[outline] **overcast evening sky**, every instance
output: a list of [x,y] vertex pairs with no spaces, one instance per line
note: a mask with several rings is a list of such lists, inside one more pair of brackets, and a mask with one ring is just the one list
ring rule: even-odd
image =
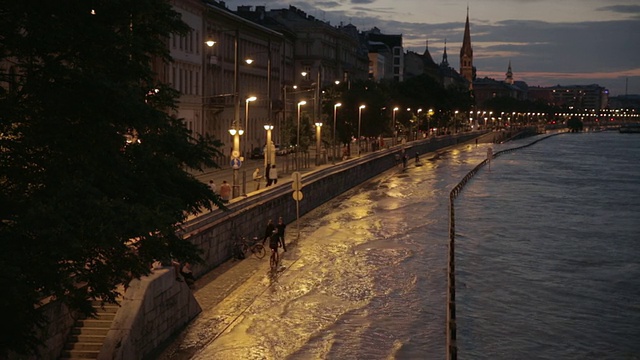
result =
[[462,41],[467,9],[469,5],[471,38],[478,78],[488,77],[503,81],[510,60],[515,80],[527,82],[529,86],[578,85],[598,84],[608,89],[611,95],[640,94],[640,0],[311,0],[307,1],[259,0],[227,0],[227,7],[235,11],[238,5],[265,5],[267,10],[285,8],[293,5],[311,15],[335,25],[352,23],[361,31],[377,27],[385,34],[402,34],[404,49],[420,53],[424,51],[427,39],[432,57],[438,64],[442,59],[445,38],[447,43],[448,60],[451,66],[459,71],[459,53]]

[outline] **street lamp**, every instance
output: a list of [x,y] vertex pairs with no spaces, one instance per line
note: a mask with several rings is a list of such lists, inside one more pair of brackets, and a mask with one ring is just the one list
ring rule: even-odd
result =
[[270,124],[265,124],[264,127],[267,133],[266,147],[265,158],[265,167],[269,166],[271,164],[275,164],[275,156],[271,153],[272,149],[271,132],[273,130],[274,126]]
[[301,106],[305,105],[307,101],[302,101],[298,102],[297,107],[297,127],[296,148],[296,168],[298,171],[299,167],[299,156],[300,134],[300,126],[301,110]]
[[321,130],[323,123],[319,121],[317,121],[316,123],[315,121],[316,131],[316,166],[320,165],[321,142]]
[[358,115],[358,156],[360,156],[361,148],[361,142],[360,144],[361,138],[361,120],[362,110],[367,106],[363,105],[361,105],[359,106]]
[[428,134],[426,135],[430,136],[431,134],[430,122],[430,118],[433,116],[434,112],[434,110],[433,109],[429,109],[427,113],[427,120]]
[[335,163],[335,157],[337,156],[336,141],[336,126],[337,112],[337,108],[341,106],[343,104],[339,103],[335,103],[337,104],[334,104],[333,121],[333,138],[332,136],[333,149],[334,149],[332,158],[333,162],[334,165]]
[[[258,98],[254,96],[250,96],[252,97],[248,97],[245,101],[245,130],[248,130],[249,107],[249,103],[256,100]],[[245,145],[243,145],[243,155],[246,155],[246,152]]]
[[[419,126],[419,114],[424,110],[421,108],[420,107],[417,111],[416,116],[415,123],[416,121],[416,126]],[[411,134],[414,140],[418,139],[417,138],[417,135],[418,131],[416,129],[416,135],[414,138],[413,135],[413,129],[411,130],[412,134]],[[413,128],[413,120],[411,123],[411,124]]]
[[392,141],[392,145],[396,145],[395,144],[397,140],[396,127],[396,113],[399,109],[398,107],[394,107],[393,109],[392,116],[392,135],[393,139]]
[[234,121],[229,131],[229,132],[234,139],[233,144],[233,150],[231,156],[231,160],[233,171],[233,175],[232,186],[233,184],[232,193],[234,198],[239,195],[238,172],[241,164],[241,160],[239,158],[240,140],[240,136],[243,135],[244,131],[241,126],[240,126]]
[[455,113],[454,120],[454,133],[457,133],[458,132],[457,121],[459,111],[457,110],[455,110],[454,115]]

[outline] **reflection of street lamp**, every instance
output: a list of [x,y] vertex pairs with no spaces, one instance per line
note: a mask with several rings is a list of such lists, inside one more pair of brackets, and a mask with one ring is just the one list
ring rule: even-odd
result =
[[296,169],[299,169],[299,156],[300,148],[299,150],[300,140],[300,126],[301,110],[301,106],[305,105],[307,101],[299,101],[297,105],[297,128],[296,149]]
[[[249,107],[249,103],[256,100],[257,98],[254,96],[250,96],[252,97],[247,98],[245,102],[245,130],[248,130]],[[243,155],[246,155],[245,145],[243,143]]]
[[275,157],[271,152],[272,148],[271,143],[271,131],[273,130],[274,126],[270,124],[266,124],[265,123],[264,128],[267,132],[266,148],[265,157],[265,167],[271,164],[275,164]]
[[323,123],[319,121],[315,123],[316,129],[316,166],[320,165],[321,139],[321,130]]
[[[240,136],[243,135],[244,131],[236,122],[234,122],[228,132],[234,137],[232,156],[231,157],[232,162],[240,161],[239,157],[240,141]],[[233,165],[233,178],[232,182],[233,188],[233,197],[238,197],[239,193],[238,175],[239,165]]]
[[361,120],[362,110],[367,106],[363,105],[361,105],[359,106],[358,115],[358,156],[360,156],[361,148],[360,137],[361,139]]
[[337,112],[337,108],[341,106],[343,104],[339,103],[335,103],[337,104],[334,104],[333,120],[333,138],[332,136],[333,149],[334,149],[332,158],[333,162],[334,165],[335,163],[335,157],[337,156],[336,141],[336,126]]

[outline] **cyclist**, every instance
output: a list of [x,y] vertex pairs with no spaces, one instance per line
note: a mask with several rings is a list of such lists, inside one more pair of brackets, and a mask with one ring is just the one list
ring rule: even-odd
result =
[[277,228],[275,228],[272,233],[272,234],[269,239],[269,244],[272,254],[270,259],[274,259],[275,267],[279,262],[279,255],[278,250],[280,239]]

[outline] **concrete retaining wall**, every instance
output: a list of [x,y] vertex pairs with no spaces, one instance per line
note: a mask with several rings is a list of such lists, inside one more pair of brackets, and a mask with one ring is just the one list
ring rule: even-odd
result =
[[124,296],[119,309],[108,333],[98,358],[102,360],[111,359],[117,360],[126,359],[143,359],[179,330],[188,324],[201,310],[191,291],[184,282],[178,282],[173,268],[163,268],[154,271],[151,275],[132,281]]
[[20,355],[13,353],[7,354],[7,360],[53,360],[58,359],[63,349],[68,336],[79,314],[71,312],[67,306],[59,301],[53,301],[47,303],[40,308],[48,322],[46,326],[40,330],[37,329],[38,337],[43,342],[42,346],[39,346],[34,355]]

